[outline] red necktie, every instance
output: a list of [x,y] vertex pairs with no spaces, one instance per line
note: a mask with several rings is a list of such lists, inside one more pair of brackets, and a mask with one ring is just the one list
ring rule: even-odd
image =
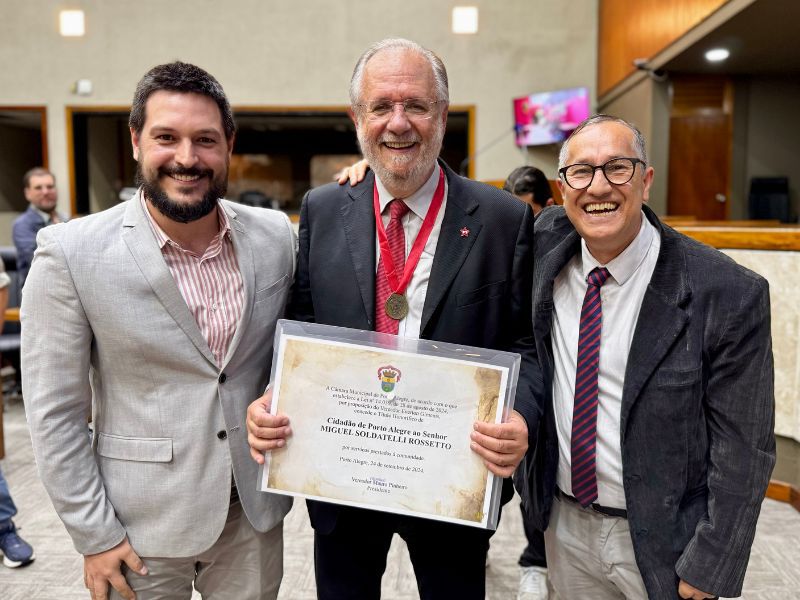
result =
[[571,441],[571,473],[572,493],[583,507],[587,507],[598,498],[596,471],[596,431],[598,396],[599,351],[602,325],[602,310],[600,289],[610,274],[607,269],[598,267],[592,270],[587,277],[587,289],[581,311]]
[[[405,240],[402,222],[402,218],[409,210],[408,206],[401,200],[395,199],[389,202],[390,219],[386,229],[386,235],[398,280],[401,278],[405,264]],[[387,300],[393,291],[391,287],[384,268],[383,260],[381,258],[378,265],[376,277],[375,331],[384,333],[397,334],[399,321],[391,318],[386,314],[385,305]]]

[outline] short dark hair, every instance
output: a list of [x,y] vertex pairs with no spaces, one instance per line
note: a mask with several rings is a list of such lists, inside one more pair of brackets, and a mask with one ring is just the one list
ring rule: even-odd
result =
[[543,207],[546,206],[547,200],[552,197],[552,192],[547,178],[543,172],[537,168],[530,166],[522,166],[513,170],[508,177],[504,185],[503,189],[517,196],[527,193],[532,193],[533,197],[533,202]]
[[55,177],[50,171],[43,167],[38,166],[29,170],[24,174],[23,179],[24,188],[29,188],[31,178],[38,176],[51,176],[55,183]]
[[229,141],[237,130],[229,102],[222,87],[214,77],[201,68],[191,64],[179,61],[155,66],[144,75],[137,85],[129,118],[129,125],[138,135],[142,131],[146,117],[145,111],[146,103],[150,95],[157,91],[163,90],[184,93],[197,93],[208,97],[215,101],[220,111],[224,132]]

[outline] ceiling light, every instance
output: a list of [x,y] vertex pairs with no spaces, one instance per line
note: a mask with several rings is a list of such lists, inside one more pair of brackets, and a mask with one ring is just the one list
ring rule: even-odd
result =
[[453,8],[452,13],[452,32],[456,34],[476,34],[478,30],[478,8],[474,6],[458,6]]
[[716,48],[708,50],[705,54],[705,58],[710,62],[718,62],[723,61],[728,58],[730,54],[729,50],[722,48]]
[[85,32],[84,14],[83,10],[63,10],[59,12],[60,32],[61,35],[67,37],[76,37],[83,36]]

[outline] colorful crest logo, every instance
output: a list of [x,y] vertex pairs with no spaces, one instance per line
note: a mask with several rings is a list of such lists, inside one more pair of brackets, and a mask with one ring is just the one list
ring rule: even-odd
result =
[[378,368],[378,378],[381,382],[381,388],[384,393],[391,393],[394,389],[396,384],[400,381],[402,371],[390,365],[389,365]]

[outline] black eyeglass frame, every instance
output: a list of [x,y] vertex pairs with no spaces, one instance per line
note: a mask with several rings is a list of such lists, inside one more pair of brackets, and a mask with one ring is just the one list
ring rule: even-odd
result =
[[[646,162],[636,157],[616,157],[601,165],[593,165],[586,163],[576,163],[563,167],[557,171],[567,185],[576,190],[584,190],[591,186],[597,170],[601,170],[604,176],[610,185],[625,185],[632,179],[635,174],[637,164],[641,164],[646,168]],[[620,183],[615,183],[611,181],[605,171],[606,166],[618,160],[626,160],[631,161],[633,168],[631,172],[631,176],[625,181]],[[574,166],[585,166],[592,169],[592,176],[584,187],[576,187],[570,183],[567,178],[566,171]]]

